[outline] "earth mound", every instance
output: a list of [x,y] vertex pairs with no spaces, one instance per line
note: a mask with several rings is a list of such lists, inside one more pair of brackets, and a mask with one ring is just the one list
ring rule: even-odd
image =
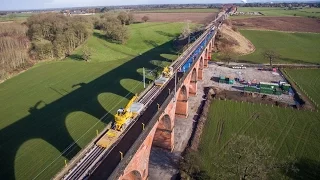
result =
[[255,48],[253,44],[239,32],[237,31],[235,27],[230,24],[223,24],[217,36],[217,40],[216,45],[218,51],[223,51],[227,49],[238,55],[244,55],[249,54],[255,51]]

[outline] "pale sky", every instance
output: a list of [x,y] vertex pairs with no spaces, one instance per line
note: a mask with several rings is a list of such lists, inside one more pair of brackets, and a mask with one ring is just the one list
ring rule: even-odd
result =
[[[55,8],[71,7],[94,6],[99,6],[122,5],[128,5],[149,4],[186,4],[190,3],[191,4],[195,3],[199,4],[204,3],[220,3],[241,2],[241,0],[185,0],[0,0],[0,10],[19,10],[32,9]],[[267,0],[250,0],[256,2],[259,1],[269,1]],[[291,2],[296,0],[282,0]],[[300,1],[306,1],[302,0]]]

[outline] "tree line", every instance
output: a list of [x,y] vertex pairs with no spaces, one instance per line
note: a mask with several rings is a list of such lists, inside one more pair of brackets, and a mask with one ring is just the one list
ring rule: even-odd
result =
[[27,26],[16,23],[8,23],[8,24],[1,26],[0,27],[0,80],[2,80],[8,77],[9,76],[9,72],[11,72],[18,69],[23,68],[29,65],[29,59],[28,50],[30,46],[30,44],[29,40],[27,36]]
[[[100,30],[103,32],[105,39],[117,43],[126,43],[129,38],[129,33],[127,25],[132,24],[134,21],[133,14],[124,11],[119,13],[106,13],[99,16],[67,16],[57,13],[43,13],[34,15],[28,18],[27,21],[21,24],[17,23],[9,23],[4,26],[0,26],[0,80],[6,79],[10,73],[24,69],[41,60],[54,59],[61,59],[71,54],[73,50],[85,42],[90,36],[95,29]],[[88,60],[90,54],[88,49],[84,54],[84,60]]]
[[69,17],[61,14],[51,13],[47,13],[45,14],[39,14],[31,16],[27,21],[26,24],[29,28],[28,32],[28,36],[32,43],[32,47],[30,53],[31,57],[38,60],[56,58],[62,58],[71,54],[72,51],[86,40],[92,33],[93,25],[89,18],[80,16]]
[[114,42],[123,44],[126,43],[129,38],[129,33],[128,29],[126,25],[130,25],[134,22],[134,18],[132,13],[122,11],[118,15],[113,13],[105,13],[99,17],[96,17],[95,20],[94,25],[95,29],[102,30],[105,34],[105,38]]

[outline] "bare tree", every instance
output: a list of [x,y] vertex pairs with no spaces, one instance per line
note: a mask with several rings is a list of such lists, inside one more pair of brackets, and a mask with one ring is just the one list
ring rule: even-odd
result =
[[190,25],[191,21],[190,20],[186,20],[184,27],[182,29],[182,35],[181,33],[182,37],[182,38],[186,38],[187,37],[191,34],[191,30]]
[[146,22],[150,20],[151,19],[147,16],[143,16],[142,19],[142,21]]
[[268,59],[271,67],[271,69],[273,65],[273,61],[280,58],[280,55],[276,52],[272,50],[267,50],[262,53],[262,54],[266,60],[267,59]]
[[122,11],[122,13],[121,11],[117,17],[121,22],[122,25],[125,25],[128,18],[128,16],[126,12]]
[[109,16],[108,15],[104,17],[103,18],[101,21],[101,29],[104,30],[106,38],[114,41],[120,43],[124,44],[129,38],[129,32],[126,26],[121,25],[121,21],[115,17]]
[[85,46],[82,48],[82,59],[86,61],[90,61],[89,60],[91,56],[91,49],[89,47]]
[[129,13],[127,14],[128,16],[126,24],[128,25],[133,23],[135,19],[134,20],[134,16],[133,13]]
[[229,65],[231,61],[235,60],[236,56],[232,50],[231,48],[224,48],[223,50],[222,48],[221,55],[220,54],[219,59],[223,61],[228,63]]

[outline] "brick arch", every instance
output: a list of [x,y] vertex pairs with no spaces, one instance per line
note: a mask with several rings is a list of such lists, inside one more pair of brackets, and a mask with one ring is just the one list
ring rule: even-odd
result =
[[190,75],[191,76],[189,86],[189,95],[191,96],[195,96],[197,91],[197,72],[196,68],[193,68],[193,69]]
[[159,122],[157,126],[153,141],[153,145],[159,147],[166,149],[171,150],[173,143],[173,127],[170,115],[166,114],[159,119]]
[[211,51],[215,50],[214,49],[214,41],[215,37],[213,37],[211,41],[212,47]]
[[179,90],[177,93],[177,98],[175,114],[178,116],[187,117],[188,105],[188,90],[184,84]]
[[142,180],[142,177],[140,172],[136,170],[134,170],[130,172],[123,177],[122,180]]
[[210,41],[209,45],[209,49],[208,52],[209,50],[208,55],[208,60],[211,60],[212,56],[212,44]]
[[202,56],[201,55],[199,62],[198,75],[198,79],[201,80],[203,79],[203,74],[204,64],[204,60]]
[[123,180],[142,180],[142,176],[140,172],[136,170],[134,170],[130,172],[125,175],[122,179]]
[[205,59],[208,59],[209,54],[208,53],[208,48],[206,48],[205,51]]

